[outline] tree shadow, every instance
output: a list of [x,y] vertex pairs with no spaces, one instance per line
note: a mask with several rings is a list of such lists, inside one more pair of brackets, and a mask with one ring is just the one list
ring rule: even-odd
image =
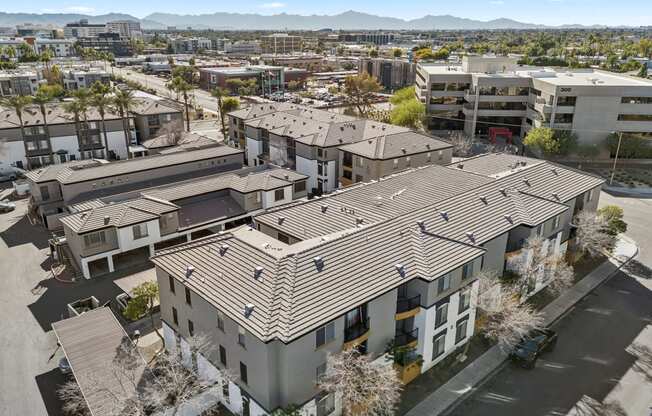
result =
[[609,402],[601,403],[585,394],[571,410],[570,415],[575,416],[627,416],[627,413],[620,404],[613,402]]
[[57,367],[47,372],[34,377],[38,387],[46,409],[49,416],[64,416],[64,413],[62,409],[62,403],[58,396],[58,388],[68,380],[66,376],[65,377]]
[[0,233],[0,237],[9,248],[25,244],[32,244],[39,249],[47,248],[49,244],[48,240],[51,238],[51,233],[42,227],[37,225],[32,225],[29,221],[26,215],[22,215],[19,220],[14,223],[9,227]]
[[648,279],[652,279],[652,269],[637,260],[633,259],[627,263],[622,267],[623,271],[636,277]]
[[626,351],[638,358],[637,359],[633,366],[633,370],[639,373],[644,376],[648,383],[652,383],[652,350],[649,346],[638,343],[632,344]]

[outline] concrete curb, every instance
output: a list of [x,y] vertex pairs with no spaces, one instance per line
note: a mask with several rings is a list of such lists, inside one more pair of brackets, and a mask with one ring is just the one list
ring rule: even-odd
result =
[[[465,400],[492,378],[508,364],[507,357],[500,351],[498,346],[494,346],[448,381],[405,414],[405,416],[445,416],[450,414]],[[549,326],[560,320],[567,312],[598,287],[605,283],[625,265],[638,255],[639,249],[634,241],[624,235],[620,235],[619,239],[625,243],[634,246],[633,252],[628,254],[624,260],[611,256],[576,284],[573,288],[581,289],[581,293],[574,293],[570,290],[560,296],[545,307],[542,311],[545,315],[549,315],[546,319],[546,325]],[[603,276],[593,281],[586,280],[588,276],[601,268],[609,268],[614,267]],[[470,382],[463,382],[464,373],[481,374],[477,379]],[[503,355],[503,359],[482,367],[482,359],[495,360],[499,358],[490,356],[499,354]],[[439,398],[435,396],[440,392],[449,396]],[[564,304],[557,307],[556,303]]]

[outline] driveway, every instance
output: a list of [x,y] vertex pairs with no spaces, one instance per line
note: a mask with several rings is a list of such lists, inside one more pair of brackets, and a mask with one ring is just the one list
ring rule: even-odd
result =
[[12,415],[31,416],[61,414],[56,394],[57,386],[64,381],[57,368],[58,360],[64,355],[56,346],[56,339],[51,329],[51,323],[66,317],[66,304],[72,301],[94,295],[103,303],[115,297],[121,290],[112,282],[118,275],[70,284],[51,279],[48,243],[49,233],[40,226],[32,226],[24,215],[27,209],[27,200],[19,200],[15,212],[0,214],[0,278],[2,282],[0,293],[0,316],[2,316],[0,346],[0,415]]

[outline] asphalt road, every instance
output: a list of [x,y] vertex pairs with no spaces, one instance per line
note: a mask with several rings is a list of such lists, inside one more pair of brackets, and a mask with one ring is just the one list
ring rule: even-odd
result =
[[[493,377],[468,399],[451,413],[458,416],[490,415],[511,416],[565,415],[571,411],[579,415],[576,406],[586,395],[600,402],[619,401],[618,413],[609,413],[615,416],[650,416],[652,412],[652,324],[652,274],[649,268],[652,264],[652,238],[649,231],[652,224],[652,200],[617,198],[601,193],[601,205],[617,204],[623,207],[629,227],[627,234],[638,241],[640,249],[639,263],[634,263],[637,278],[628,273],[620,272],[574,307],[555,327],[559,334],[558,347],[540,358],[535,370],[524,370],[510,364]],[[648,348],[643,362],[631,354],[632,346],[643,345]]]

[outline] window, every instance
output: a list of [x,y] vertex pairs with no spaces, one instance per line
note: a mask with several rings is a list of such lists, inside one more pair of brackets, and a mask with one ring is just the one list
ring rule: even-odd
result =
[[355,183],[363,182],[364,180],[363,176],[361,175],[356,174],[355,179]]
[[577,97],[573,96],[562,96],[557,98],[557,106],[575,106]]
[[638,114],[619,114],[618,116],[618,120],[621,121],[643,121],[647,122],[652,121],[652,115]]
[[446,302],[436,307],[436,311],[435,328],[439,327],[447,322],[448,310],[448,302]]
[[558,215],[553,218],[552,229],[553,230],[557,229],[559,227],[560,223],[560,215]]
[[178,316],[177,309],[174,307],[172,307],[172,311],[173,323],[178,326]]
[[244,363],[240,362],[240,378],[243,383],[248,384],[247,366]]
[[46,201],[50,199],[49,188],[46,186],[42,186],[38,189],[40,190],[41,198],[44,201]]
[[221,311],[217,311],[217,328],[224,332],[224,316],[222,312]]
[[185,300],[187,305],[192,306],[191,292],[190,292],[189,288],[185,287]]
[[468,316],[463,319],[457,322],[456,328],[455,343],[456,344],[460,342],[465,339],[467,334],[468,320]]
[[327,368],[327,363],[324,363],[316,367],[316,371],[315,384],[319,384],[319,383],[326,372]]
[[194,335],[194,325],[193,321],[189,320],[188,321],[188,332],[191,337]]
[[398,159],[394,159],[393,162],[393,169],[397,169],[398,167]]
[[284,199],[284,189],[277,189],[274,194],[275,202],[276,202],[280,201]]
[[175,292],[175,284],[174,279],[170,274],[169,276],[169,286],[170,292],[174,294]]
[[87,248],[92,247],[98,246],[106,243],[106,239],[105,232],[103,231],[98,231],[100,232],[91,233],[84,235],[84,243]]
[[335,407],[334,400],[334,395],[332,394],[323,393],[323,395],[321,395],[316,398],[317,410],[317,416],[325,416],[329,415],[333,412]]
[[427,152],[426,155],[427,162],[430,162],[431,160],[431,153],[429,152]]
[[317,156],[320,157],[324,157],[325,152],[324,151],[322,148],[317,148]]
[[238,329],[238,344],[242,346],[242,347],[246,347],[245,336],[246,338],[246,330],[242,327],[239,326]]
[[331,322],[326,325],[316,330],[316,348],[317,348],[332,341],[335,337],[335,322]]
[[470,305],[471,293],[471,289],[472,288],[468,287],[460,291],[460,296],[458,314],[460,314],[464,312],[469,309]]
[[353,154],[349,152],[342,152],[342,166],[349,168],[353,166]]
[[132,227],[133,236],[134,240],[140,239],[148,236],[147,228],[147,224],[137,224]]
[[462,273],[462,280],[464,280],[472,276],[473,272],[473,261],[470,261],[472,262],[467,263],[463,266]]
[[300,181],[295,183],[294,184],[294,192],[297,193],[303,192],[306,191],[306,181]]
[[227,365],[227,357],[225,348],[221,345],[219,345],[219,355],[220,363],[224,366],[226,367]]
[[652,97],[622,97],[621,102],[621,103],[626,104],[652,104]]
[[450,288],[450,282],[451,278],[450,274],[445,274],[447,275],[442,276],[437,279],[438,294],[440,294],[444,292]]
[[445,348],[446,332],[444,331],[443,333],[438,335],[433,338],[433,347],[432,360],[434,360],[439,357],[445,352]]
[[573,118],[574,114],[572,113],[567,114],[565,113],[557,113],[555,116],[555,123],[565,124],[569,124],[573,122]]
[[226,403],[230,402],[229,401],[229,381],[225,379],[223,379],[222,382],[222,391],[223,397]]
[[409,167],[411,166],[411,158],[412,157],[408,156],[406,158],[406,166]]
[[432,83],[431,86],[431,91],[445,91],[446,84],[444,83]]

